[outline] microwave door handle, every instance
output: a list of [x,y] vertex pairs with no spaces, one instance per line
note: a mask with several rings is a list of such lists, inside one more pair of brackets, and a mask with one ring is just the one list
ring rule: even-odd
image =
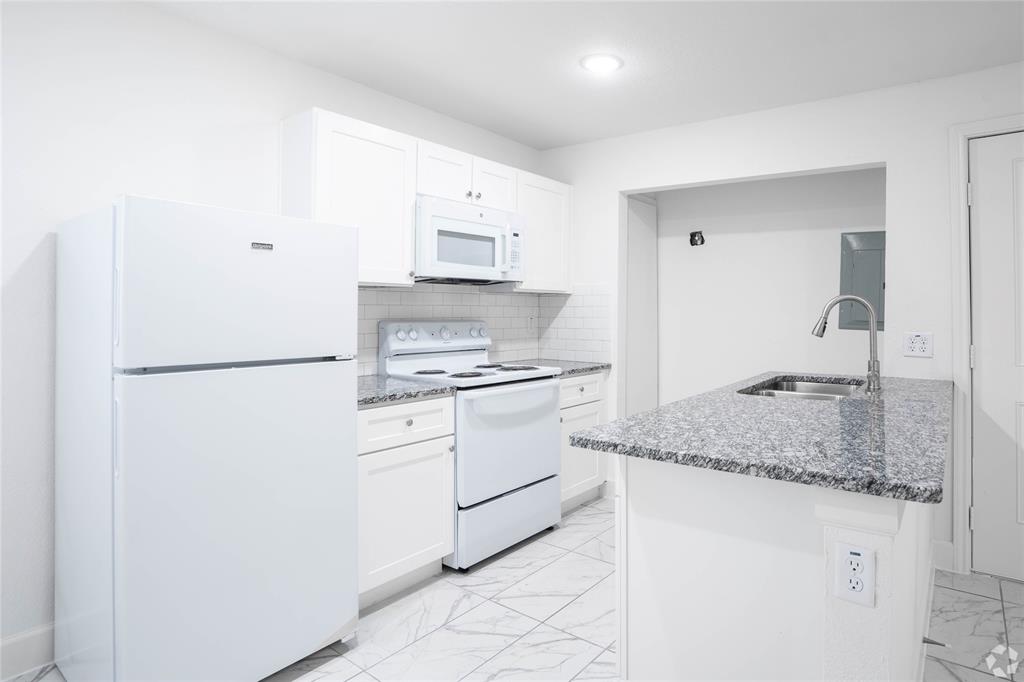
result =
[[503,253],[502,272],[508,272],[510,268],[510,255],[511,233],[511,228],[506,228],[503,235]]

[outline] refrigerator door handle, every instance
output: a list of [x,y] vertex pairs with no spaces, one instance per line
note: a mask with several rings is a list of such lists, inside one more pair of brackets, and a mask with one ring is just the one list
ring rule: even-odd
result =
[[113,346],[119,346],[121,326],[121,285],[120,268],[115,266],[113,276]]
[[117,398],[113,398],[112,420],[113,430],[111,442],[112,446],[112,457],[113,479],[119,479],[121,466],[119,442],[120,441],[119,406],[119,402]]

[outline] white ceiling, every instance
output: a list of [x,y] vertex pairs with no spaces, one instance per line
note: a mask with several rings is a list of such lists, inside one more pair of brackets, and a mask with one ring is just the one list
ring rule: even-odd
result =
[[[336,74],[541,149],[939,77],[1024,60],[1024,2],[446,2],[442,3],[232,2],[160,3],[163,8]],[[625,68],[610,77],[598,78],[581,70],[578,59],[593,52],[611,52],[625,59]]]

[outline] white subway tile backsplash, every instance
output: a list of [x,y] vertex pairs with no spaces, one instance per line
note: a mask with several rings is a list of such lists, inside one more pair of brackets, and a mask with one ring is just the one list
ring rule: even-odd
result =
[[540,356],[560,360],[597,361],[609,361],[611,352],[611,297],[604,285],[581,285],[574,287],[575,293],[571,295],[561,295],[549,294],[540,296],[538,327]]
[[385,319],[409,318],[418,319],[459,318],[482,319],[488,323],[493,341],[490,351],[492,360],[506,362],[535,358],[549,358],[559,360],[610,361],[610,296],[602,285],[582,285],[572,295],[499,293],[487,287],[431,284],[416,284],[412,289],[399,291],[360,287],[358,299],[359,372],[364,375],[377,373],[378,321]]
[[377,373],[378,321],[388,319],[409,318],[413,319],[464,318],[485,320],[489,325],[493,342],[490,351],[492,357],[499,361],[513,361],[538,357],[540,344],[537,325],[530,322],[539,318],[539,296],[535,294],[513,294],[493,292],[487,287],[454,285],[416,284],[410,290],[394,291],[371,288],[360,288],[358,293],[359,315],[358,327],[359,337],[358,361],[360,375]]

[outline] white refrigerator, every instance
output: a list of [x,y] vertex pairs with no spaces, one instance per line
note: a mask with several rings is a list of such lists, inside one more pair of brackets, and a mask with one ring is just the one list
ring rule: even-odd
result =
[[257,680],[355,631],[357,615],[356,386],[357,263],[355,229],[292,218],[126,196],[111,207],[62,225],[57,240],[55,655],[67,681]]

